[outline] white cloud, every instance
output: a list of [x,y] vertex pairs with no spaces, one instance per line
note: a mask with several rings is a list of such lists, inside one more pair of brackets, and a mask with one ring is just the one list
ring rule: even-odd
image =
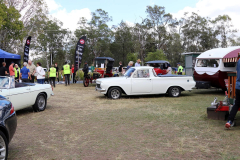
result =
[[223,15],[225,14],[229,15],[232,19],[232,22],[235,28],[239,30],[240,30],[240,22],[239,20],[240,14],[239,10],[240,6],[240,1],[238,0],[227,0],[229,1],[223,0],[199,0],[199,1],[194,8],[190,7],[186,7],[182,10],[181,10],[176,13],[172,13],[174,17],[179,19],[179,18],[183,17],[184,13],[187,12],[192,13],[190,12],[195,12],[202,16],[206,17],[210,17],[211,19],[215,18],[219,15]]
[[77,10],[72,10],[71,12],[67,12],[66,9],[62,9],[57,11],[57,12],[51,14],[52,17],[56,18],[62,22],[63,22],[63,28],[67,28],[71,30],[71,31],[75,31],[77,29],[78,25],[79,24],[77,24],[80,18],[80,17],[84,17],[88,20],[91,19],[91,11],[87,8],[83,8],[85,9]]
[[84,8],[79,10],[72,10],[69,12],[67,12],[66,8],[64,8],[59,4],[56,3],[55,0],[46,0],[46,2],[48,6],[50,13],[50,18],[55,18],[63,22],[63,28],[68,29],[72,30],[70,31],[75,31],[78,26],[78,24],[77,24],[80,18],[80,17],[84,17],[88,20],[91,19],[91,12],[88,8]]
[[53,11],[54,11],[60,8],[61,6],[62,5],[58,4],[53,0],[46,0],[46,2],[50,12]]
[[126,24],[130,27],[134,27],[135,25],[135,23],[129,21],[125,21]]

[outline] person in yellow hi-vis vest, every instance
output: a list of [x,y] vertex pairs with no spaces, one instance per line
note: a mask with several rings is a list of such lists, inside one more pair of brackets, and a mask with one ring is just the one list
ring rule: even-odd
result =
[[55,69],[54,64],[52,64],[50,69],[49,70],[48,75],[50,82],[51,85],[55,87],[55,83],[56,75],[58,78],[58,73],[56,71],[56,67]]
[[182,75],[183,69],[183,68],[180,63],[177,63],[178,69],[178,73],[177,71],[178,75]]
[[63,75],[64,73],[65,81],[65,86],[67,86],[67,84],[70,85],[70,78],[71,70],[70,66],[66,61],[65,64],[62,69]]
[[18,81],[19,81],[20,71],[20,67],[19,69],[18,64],[15,64],[14,71],[15,69],[15,80]]

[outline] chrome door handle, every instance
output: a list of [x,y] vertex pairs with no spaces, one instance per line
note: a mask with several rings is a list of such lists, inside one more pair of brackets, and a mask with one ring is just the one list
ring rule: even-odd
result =
[[30,90],[30,88],[25,89],[28,90]]

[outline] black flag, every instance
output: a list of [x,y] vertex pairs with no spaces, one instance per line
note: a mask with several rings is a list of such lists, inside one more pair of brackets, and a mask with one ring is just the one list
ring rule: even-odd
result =
[[79,40],[76,47],[75,54],[75,64],[74,71],[75,69],[74,73],[75,72],[80,68],[77,68],[81,65],[82,59],[82,55],[84,51],[84,48],[86,40],[86,36],[82,36]]
[[24,62],[28,62],[29,58],[29,49],[31,40],[31,36],[29,36],[26,41],[24,49]]

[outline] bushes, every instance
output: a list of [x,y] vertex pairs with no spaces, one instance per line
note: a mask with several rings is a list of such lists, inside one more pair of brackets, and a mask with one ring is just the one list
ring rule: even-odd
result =
[[76,73],[75,78],[77,80],[83,80],[84,78],[84,72],[82,70],[78,70]]
[[[78,70],[76,73],[75,79],[78,80],[83,80],[84,78],[84,72],[82,70]],[[89,76],[93,76],[93,73],[91,72],[87,73],[91,75]]]

